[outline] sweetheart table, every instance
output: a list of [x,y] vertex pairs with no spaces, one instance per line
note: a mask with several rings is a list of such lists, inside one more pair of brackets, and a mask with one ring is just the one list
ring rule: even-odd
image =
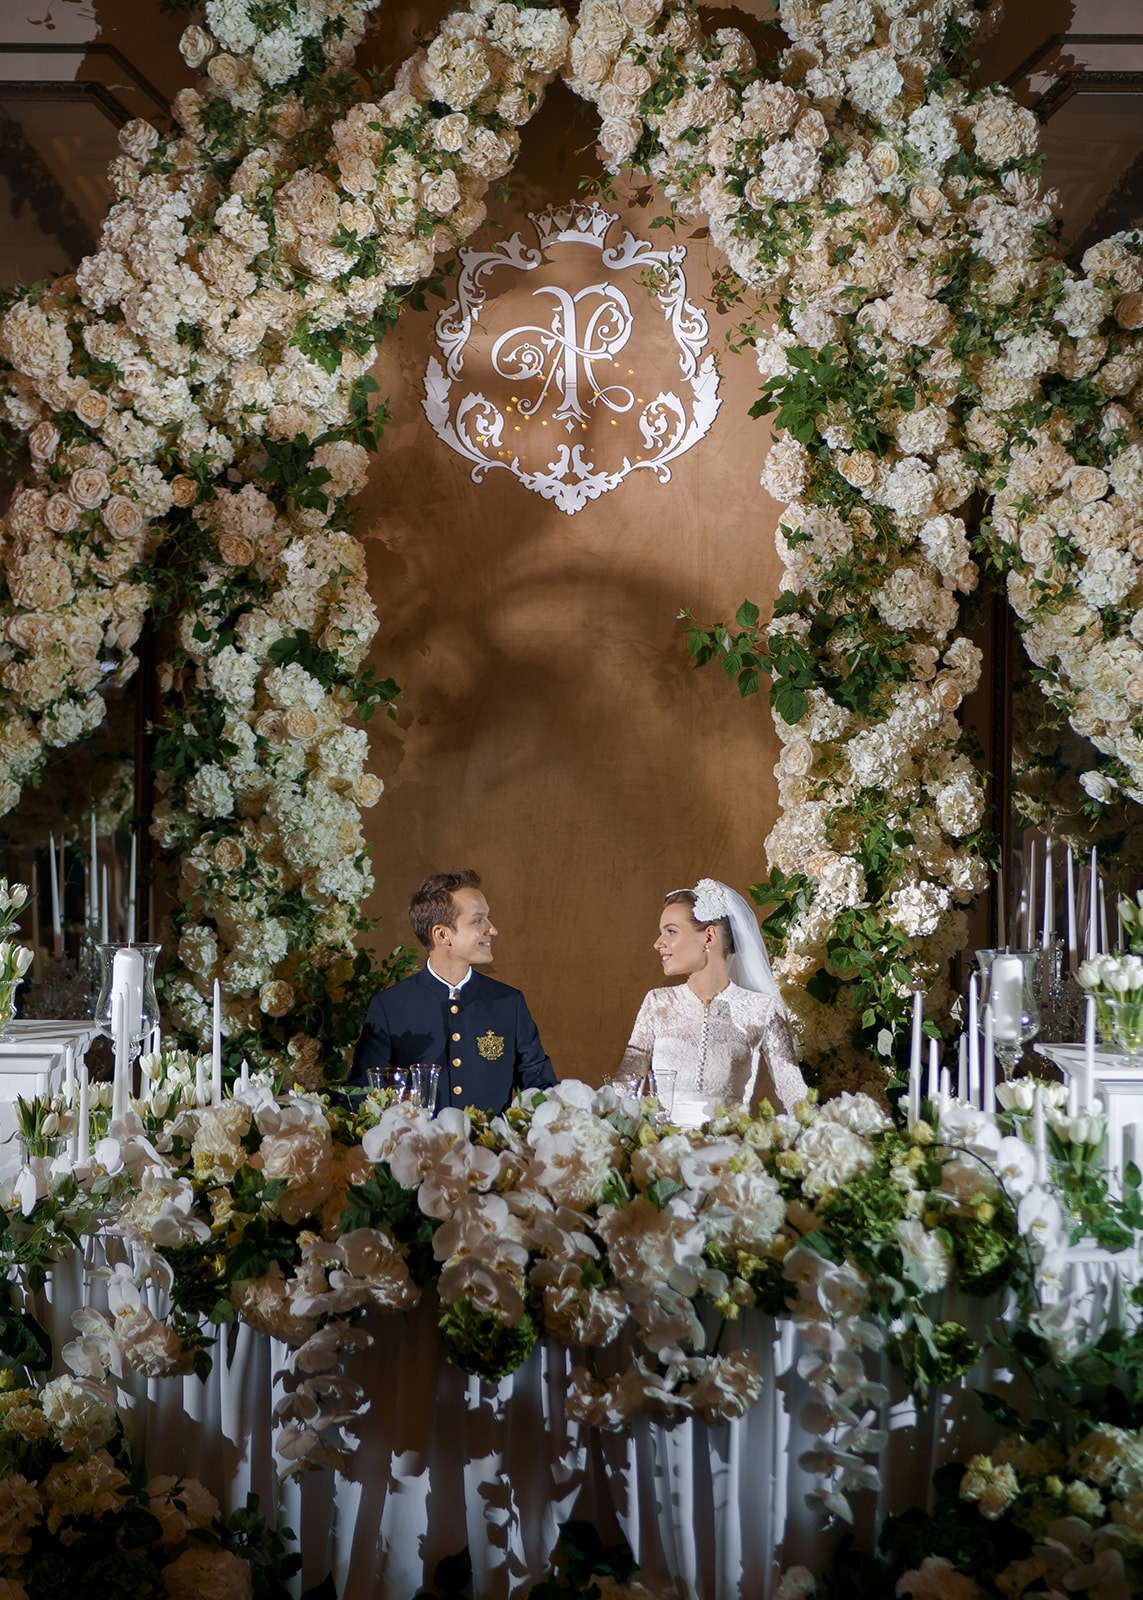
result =
[[[208,1380],[123,1378],[131,1443],[152,1472],[199,1477],[229,1510],[253,1493],[299,1536],[306,1587],[332,1572],[343,1600],[411,1600],[444,1556],[469,1547],[478,1600],[509,1600],[547,1572],[561,1521],[591,1520],[606,1538],[622,1532],[639,1558],[642,1579],[652,1590],[695,1600],[763,1600],[781,1567],[800,1562],[819,1572],[840,1535],[809,1502],[818,1481],[798,1461],[818,1441],[802,1426],[801,1411],[812,1395],[797,1371],[800,1343],[792,1325],[749,1312],[731,1332],[756,1352],[766,1381],[760,1402],[739,1420],[712,1427],[690,1419],[671,1426],[642,1418],[615,1435],[570,1420],[564,1407],[572,1355],[554,1340],[542,1342],[514,1376],[489,1385],[448,1365],[435,1331],[435,1302],[428,1296],[412,1313],[370,1319],[373,1345],[351,1358],[348,1371],[365,1392],[368,1409],[349,1426],[357,1447],[346,1477],[324,1469],[286,1478],[272,1448],[272,1414],[286,1347],[240,1325],[231,1359],[220,1348]],[[983,1355],[980,1365],[949,1393],[919,1414],[891,1367],[880,1374],[891,1387],[880,1491],[853,1495],[856,1537],[869,1548],[885,1514],[912,1506],[940,1460],[986,1447],[994,1435],[971,1391],[1004,1379]],[[81,1304],[102,1305],[100,1268],[116,1257],[117,1240],[89,1239],[86,1253],[58,1263],[43,1293],[28,1301],[60,1349],[73,1335],[71,1312]],[[1106,1315],[1112,1313],[1119,1270],[1102,1260],[1084,1266]],[[984,1338],[981,1303],[946,1293],[940,1314],[958,1316]]]

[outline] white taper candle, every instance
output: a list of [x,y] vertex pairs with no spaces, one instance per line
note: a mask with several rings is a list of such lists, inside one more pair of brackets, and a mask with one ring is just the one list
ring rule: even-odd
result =
[[136,937],[136,900],[137,878],[137,833],[133,830],[131,836],[127,912],[127,943],[134,944]]
[[58,959],[62,954],[62,932],[58,860],[54,834],[49,835],[49,867],[51,879],[51,898],[53,945],[53,954]]
[[221,1016],[221,1001],[219,980],[215,978],[213,987],[212,1038],[211,1063],[211,1103],[215,1105],[221,1104],[222,1098]]
[[87,1065],[85,1060],[80,1066],[79,1075],[79,1101],[77,1123],[76,1158],[79,1163],[86,1163],[89,1157],[90,1145],[90,1085]]
[[1044,1104],[1042,1088],[1038,1083],[1034,1089],[1033,1106],[1033,1145],[1035,1160],[1036,1182],[1042,1186],[1047,1183],[1048,1167]]

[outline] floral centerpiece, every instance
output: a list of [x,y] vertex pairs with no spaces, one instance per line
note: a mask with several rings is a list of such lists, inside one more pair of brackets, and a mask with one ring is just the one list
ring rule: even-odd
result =
[[7,936],[27,901],[28,891],[23,884],[9,884],[8,879],[0,879],[0,1034],[13,1015],[17,986],[32,964],[33,954],[31,950],[14,942]]
[[92,1341],[85,1334],[64,1352],[75,1370],[38,1390],[8,1386],[0,1395],[0,1580],[6,1600],[38,1600],[95,1586],[112,1595],[165,1595],[167,1600],[254,1600],[287,1600],[287,1580],[300,1568],[300,1556],[287,1550],[290,1532],[269,1529],[255,1499],[225,1519],[214,1496],[197,1480],[149,1476],[130,1460],[113,1392],[92,1375]]
[[[543,1336],[576,1350],[568,1413],[591,1425],[621,1430],[637,1414],[715,1422],[744,1413],[761,1394],[761,1375],[740,1320],[748,1308],[795,1319],[817,1353],[803,1365],[820,1401],[822,1443],[816,1457],[832,1510],[844,1509],[846,1490],[866,1482],[884,1390],[865,1373],[861,1350],[882,1348],[920,1394],[971,1366],[979,1349],[959,1322],[933,1320],[926,1298],[952,1282],[978,1297],[1034,1283],[1035,1269],[1063,1244],[1062,1213],[1038,1183],[1029,1145],[974,1109],[953,1104],[904,1131],[864,1095],[805,1102],[794,1116],[727,1108],[698,1131],[674,1128],[653,1101],[569,1081],[525,1097],[496,1119],[451,1107],[438,1114],[369,1094],[352,1107],[256,1082],[215,1106],[189,1105],[167,1087],[187,1068],[151,1068],[166,1115],[148,1094],[94,1143],[88,1163],[63,1162],[18,1181],[23,1220],[11,1224],[10,1250],[31,1232],[42,1251],[61,1248],[81,1195],[90,1195],[132,1250],[109,1278],[110,1319],[89,1317],[124,1363],[155,1377],[207,1368],[212,1340],[239,1322],[284,1341],[293,1351],[277,1449],[289,1463],[345,1463],[341,1426],[363,1398],[339,1368],[343,1354],[370,1340],[365,1313],[407,1311],[429,1294],[446,1355],[489,1381],[518,1368]],[[169,1311],[157,1315],[146,1285],[164,1290]]]
[[1134,898],[1125,895],[1119,898],[1116,911],[1128,945],[1128,952],[1096,954],[1083,961],[1077,973],[1077,982],[1094,1000],[1098,1027],[1103,1038],[1116,1044],[1131,1060],[1143,1056],[1143,896],[1142,892]]

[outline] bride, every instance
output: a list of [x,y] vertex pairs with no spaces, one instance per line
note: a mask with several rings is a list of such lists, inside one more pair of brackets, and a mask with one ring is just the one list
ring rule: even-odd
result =
[[786,1011],[778,993],[754,912],[742,897],[720,881],[704,878],[692,889],[676,890],[667,896],[655,946],[667,977],[686,977],[682,984],[650,990],[641,1004],[619,1072],[624,1077],[676,1072],[672,1120],[695,1127],[711,1115],[718,1104],[757,1104],[763,1099],[788,1112],[808,1092],[794,1052]]

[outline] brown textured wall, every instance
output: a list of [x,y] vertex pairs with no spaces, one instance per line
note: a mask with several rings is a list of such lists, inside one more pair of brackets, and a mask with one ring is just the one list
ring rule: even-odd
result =
[[[743,703],[715,667],[692,670],[676,613],[690,604],[702,620],[729,618],[747,594],[768,609],[781,571],[772,547],[777,510],[757,486],[770,429],[746,415],[760,384],[752,358],[726,353],[723,337],[734,319],[710,309],[711,272],[719,265],[704,236],[683,229],[691,293],[711,311],[711,341],[723,370],[721,410],[707,438],[679,459],[666,486],[642,472],[571,517],[499,471],[474,485],[467,463],[433,436],[420,405],[439,301],[403,316],[373,371],[393,413],[362,504],[358,531],[368,546],[372,590],[383,621],[372,659],[404,687],[398,724],[374,719],[374,763],[388,791],[367,819],[378,887],[369,909],[383,918],[377,945],[385,950],[407,936],[404,909],[409,892],[428,871],[464,863],[481,871],[500,935],[493,974],[524,989],[559,1072],[597,1081],[616,1063],[640,997],[660,976],[651,945],[664,892],[710,873],[743,889],[763,871],[762,841],[776,813],[772,768],[778,754],[764,695]],[[529,128],[507,202],[489,201],[492,219],[471,242],[481,248],[527,224],[526,212],[575,200],[580,174],[591,169],[592,119],[561,85]],[[645,208],[626,186],[607,205],[631,231],[662,245],[668,236],[647,226],[661,205]],[[521,285],[510,321],[534,320],[529,285]],[[636,375],[662,387],[679,379],[666,367]]]

